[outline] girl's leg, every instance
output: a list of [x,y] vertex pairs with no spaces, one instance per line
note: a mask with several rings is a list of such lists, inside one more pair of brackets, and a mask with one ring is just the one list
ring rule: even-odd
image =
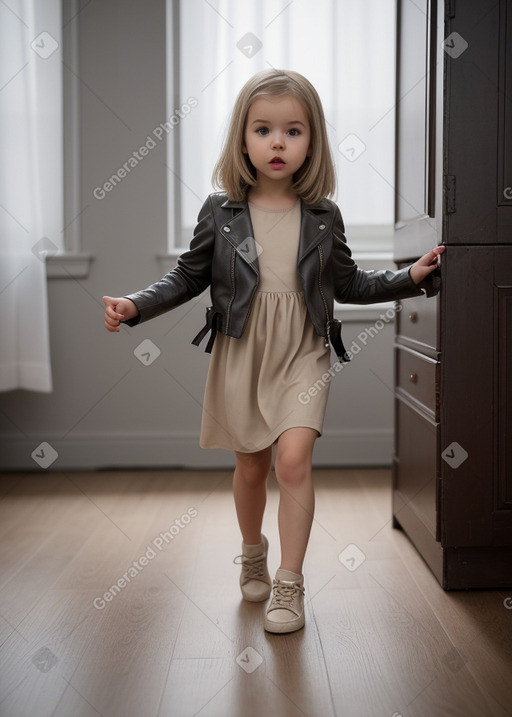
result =
[[280,489],[278,520],[281,548],[281,568],[302,575],[302,568],[310,533],[314,512],[315,499],[312,478],[312,456],[314,444],[318,434],[313,428],[297,427],[283,432],[278,440],[275,467],[276,476]]
[[312,454],[317,432],[311,428],[298,427],[287,430],[278,439],[275,469],[280,491],[278,519],[281,547],[281,567],[277,570],[273,588],[273,596],[265,618],[264,629],[273,633],[288,633],[302,628],[305,624],[304,603],[304,591],[302,569],[314,512],[314,494],[312,480]]
[[272,448],[255,453],[242,453],[236,452],[236,465],[233,481],[234,496],[238,520],[242,535],[242,555],[235,558],[235,563],[239,558],[241,566],[240,586],[244,599],[254,602],[259,602],[267,599],[270,593],[272,584],[268,570],[267,563],[268,541],[261,533],[262,522],[266,501],[266,482],[271,464]]
[[255,545],[261,543],[261,530],[266,501],[266,481],[270,471],[272,456],[272,447],[254,453],[247,453],[235,452],[236,464],[233,480],[233,488],[236,511],[243,541],[247,545]]

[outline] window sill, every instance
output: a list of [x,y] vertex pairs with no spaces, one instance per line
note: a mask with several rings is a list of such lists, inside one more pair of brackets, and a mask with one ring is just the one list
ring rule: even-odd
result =
[[46,271],[48,279],[66,279],[87,278],[89,275],[91,262],[94,260],[92,254],[62,254],[49,257],[46,260]]

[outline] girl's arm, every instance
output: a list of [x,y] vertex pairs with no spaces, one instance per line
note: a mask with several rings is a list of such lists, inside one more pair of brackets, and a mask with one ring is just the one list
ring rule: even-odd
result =
[[436,247],[410,266],[394,271],[389,270],[367,271],[360,269],[353,259],[344,234],[344,223],[337,207],[333,230],[333,267],[334,291],[336,300],[341,303],[367,304],[376,302],[398,300],[414,296],[421,296],[424,288],[428,296],[434,296],[439,291],[439,277],[431,275],[438,265],[438,257],[444,250],[444,246]]

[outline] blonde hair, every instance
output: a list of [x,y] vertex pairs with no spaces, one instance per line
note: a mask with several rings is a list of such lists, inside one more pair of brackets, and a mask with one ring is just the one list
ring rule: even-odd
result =
[[247,190],[256,184],[256,172],[247,154],[243,153],[244,137],[248,112],[252,103],[257,97],[264,96],[292,95],[301,101],[306,111],[310,125],[311,135],[311,156],[307,157],[301,168],[295,173],[292,188],[306,204],[316,204],[324,198],[333,196],[336,188],[336,176],[327,136],[324,113],[318,93],[310,82],[297,72],[274,69],[258,72],[241,89],[234,106],[226,140],[220,156],[214,168],[212,179],[213,185],[225,191],[230,200],[241,201],[246,198]]

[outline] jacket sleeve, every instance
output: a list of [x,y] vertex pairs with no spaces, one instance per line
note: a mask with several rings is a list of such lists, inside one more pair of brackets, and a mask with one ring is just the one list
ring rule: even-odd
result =
[[334,295],[336,300],[341,303],[368,304],[377,302],[398,300],[421,295],[425,289],[427,296],[432,296],[439,292],[440,285],[438,268],[417,286],[410,276],[410,270],[412,265],[396,271],[386,270],[370,270],[366,271],[359,268],[353,259],[344,234],[344,224],[338,207],[336,207],[336,214],[333,225],[333,265]]
[[213,213],[211,207],[211,199],[207,198],[199,214],[198,220],[189,249],[179,256],[176,267],[165,275],[162,279],[143,290],[123,297],[133,301],[139,312],[138,316],[125,322],[131,326],[156,317],[183,304],[203,292],[211,284],[211,270],[215,235]]

